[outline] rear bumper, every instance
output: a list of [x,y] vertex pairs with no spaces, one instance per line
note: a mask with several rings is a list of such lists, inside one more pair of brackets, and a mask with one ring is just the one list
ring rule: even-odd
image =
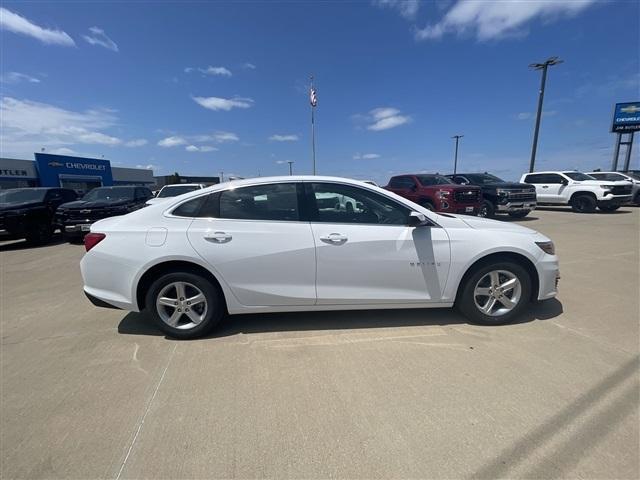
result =
[[121,308],[113,305],[104,301],[93,295],[84,290],[84,292],[89,301],[95,306],[104,308],[117,309],[121,309]]

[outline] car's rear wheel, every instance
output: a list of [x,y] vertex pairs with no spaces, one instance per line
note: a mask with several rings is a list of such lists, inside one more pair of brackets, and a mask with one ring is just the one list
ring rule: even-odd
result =
[[161,330],[169,336],[181,339],[190,339],[199,337],[207,334],[220,322],[225,311],[221,294],[216,287],[207,279],[199,275],[188,272],[178,272],[161,275],[150,287],[146,295],[145,310],[150,315]]
[[510,323],[523,312],[531,298],[532,284],[529,274],[520,264],[509,261],[487,264],[478,268],[469,275],[462,286],[457,301],[457,305],[461,312],[472,322],[485,325],[498,325]]
[[28,225],[25,236],[27,241],[28,242],[34,245],[41,245],[46,244],[50,242],[53,236],[54,230],[53,226],[47,222],[39,222],[29,226]]
[[480,207],[478,211],[478,217],[493,218],[495,215],[495,209],[492,203],[486,200],[484,200]]
[[593,195],[587,194],[576,194],[571,200],[571,206],[574,211],[578,213],[593,213],[596,209],[597,204],[596,200]]
[[428,201],[424,200],[426,201],[421,201],[420,204],[423,207],[431,211],[435,211],[435,208],[433,204],[429,201]]

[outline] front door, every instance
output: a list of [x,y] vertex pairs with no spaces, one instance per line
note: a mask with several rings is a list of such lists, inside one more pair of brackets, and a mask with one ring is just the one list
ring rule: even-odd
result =
[[[444,229],[437,227],[408,227],[410,209],[383,195],[362,188],[336,183],[313,182],[305,184],[311,224],[317,248],[317,303],[327,305],[354,304],[375,304],[437,302],[441,300],[450,262],[449,239]],[[344,196],[347,204],[356,205],[353,210],[342,207],[340,202],[327,203],[324,198]]]
[[298,204],[298,186],[295,182],[241,187],[211,194],[199,215],[192,223],[188,232],[189,241],[200,256],[219,272],[241,304],[249,306],[268,306],[313,305],[316,300],[315,286],[316,264],[314,239],[309,223],[300,221],[300,210]]

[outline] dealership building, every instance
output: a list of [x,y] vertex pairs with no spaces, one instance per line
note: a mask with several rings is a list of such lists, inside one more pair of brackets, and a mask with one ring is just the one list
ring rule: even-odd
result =
[[152,170],[146,169],[113,167],[108,160],[42,153],[35,153],[35,160],[25,160],[0,158],[0,189],[27,187],[58,187],[71,188],[80,192],[86,192],[94,187],[120,185],[134,185],[154,187],[155,183]]

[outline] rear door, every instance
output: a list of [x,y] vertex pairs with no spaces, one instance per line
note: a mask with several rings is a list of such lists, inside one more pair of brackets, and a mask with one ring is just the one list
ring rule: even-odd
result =
[[530,174],[525,177],[525,183],[535,185],[537,200],[540,203],[557,203],[559,191],[559,189],[562,185],[561,177],[556,174],[551,174],[542,173],[538,174]]
[[291,182],[266,184],[232,188],[206,196],[207,200],[188,230],[189,241],[200,256],[210,264],[212,268],[220,274],[240,303],[249,306],[278,306],[313,305],[316,300],[315,286],[316,264],[314,239],[309,223],[301,220],[298,196],[302,191],[302,185]]
[[[329,182],[305,182],[308,213],[317,247],[317,278],[316,285],[319,305],[412,303],[440,301],[450,262],[449,239],[444,229],[437,227],[408,227],[409,208],[387,197],[361,187]],[[343,196],[357,207],[352,212],[323,203],[322,198]]]

